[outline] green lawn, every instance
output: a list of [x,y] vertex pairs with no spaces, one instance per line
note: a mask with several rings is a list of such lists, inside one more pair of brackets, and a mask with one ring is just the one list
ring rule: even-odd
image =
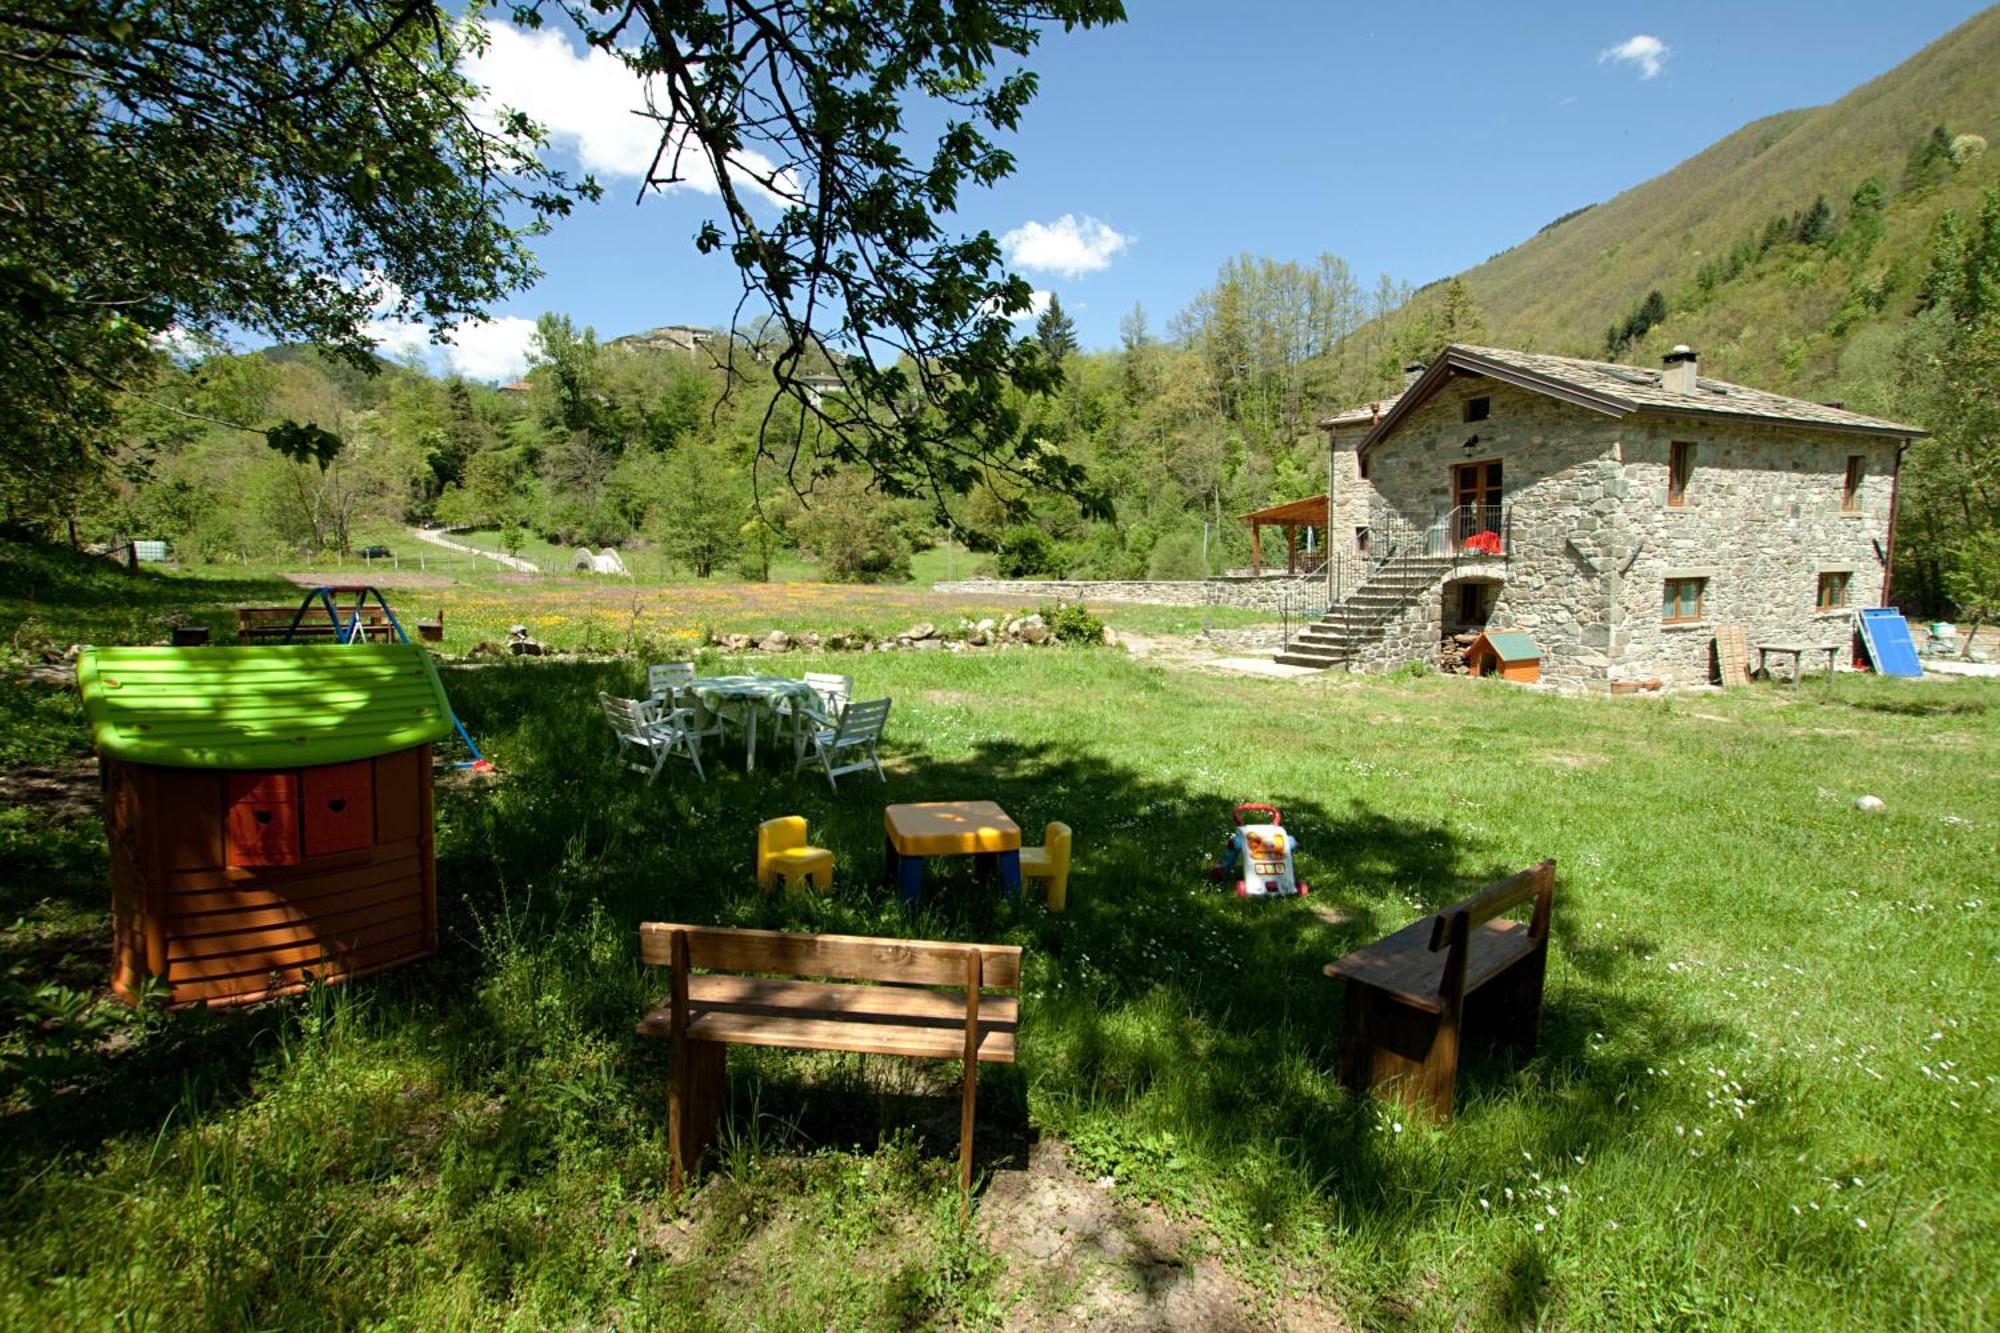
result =
[[[1665,700],[1572,700],[1456,678],[1245,679],[1157,669],[1112,651],[787,658],[856,673],[861,695],[892,695],[888,786],[744,774],[733,746],[705,785],[672,768],[654,788],[614,768],[593,692],[639,688],[640,663],[560,661],[446,670],[455,705],[500,770],[493,784],[446,783],[438,803],[443,952],[434,963],[243,1014],[119,1020],[82,993],[102,984],[106,936],[102,835],[87,806],[9,802],[0,816],[0,963],[7,989],[0,1194],[0,1325],[30,1327],[334,1324],[824,1328],[1053,1323],[1085,1301],[991,1229],[1024,1160],[1053,1142],[1130,1217],[1174,1230],[1179,1250],[1117,1276],[1139,1310],[1194,1272],[1223,1271],[1267,1321],[1318,1309],[1358,1326],[1990,1326],[2000,1285],[1994,903],[2000,684],[1866,680]],[[890,1059],[732,1050],[730,1134],[690,1198],[666,1193],[663,1050],[631,1029],[663,984],[635,965],[635,925],[647,918],[1014,942],[1027,950],[1020,1063],[981,1076],[979,1192],[969,1229],[957,1225],[951,1076]],[[1439,1130],[1336,1086],[1340,998],[1322,963],[1544,855],[1561,873],[1542,1045],[1531,1061],[1468,1068],[1458,1120]],[[1078,838],[1068,913],[994,900],[964,874],[943,873],[913,921],[875,881],[884,801],[988,795],[1032,829],[1062,817]],[[1283,806],[1312,898],[1246,906],[1202,875],[1242,799]],[[759,896],[749,875],[755,821],[803,813],[840,865],[829,897]],[[50,685],[9,690],[7,768],[75,772],[88,755],[71,695]]]
[[[424,550],[413,538],[399,547],[390,565],[331,559],[124,573],[109,562],[0,542],[0,643],[29,650],[78,642],[114,643],[164,641],[175,623],[206,623],[224,643],[234,634],[234,604],[296,604],[312,582],[378,584],[404,619],[445,614],[444,652],[461,655],[483,640],[500,640],[517,623],[550,647],[682,656],[717,633],[762,633],[770,629],[891,636],[922,621],[953,632],[962,618],[998,617],[1038,609],[1035,600],[1011,594],[997,598],[932,593],[927,583],[877,586],[831,583],[516,573],[462,554]],[[1145,634],[1195,634],[1208,627],[1235,628],[1270,624],[1268,613],[1218,606],[1176,607],[1118,603],[1093,606],[1112,626]]]

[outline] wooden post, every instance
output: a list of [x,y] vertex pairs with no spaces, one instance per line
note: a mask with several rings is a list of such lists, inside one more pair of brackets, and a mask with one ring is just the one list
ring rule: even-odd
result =
[[1253,576],[1261,574],[1261,524],[1253,520],[1251,524],[1252,528],[1252,572]]
[[972,1170],[978,1053],[980,992],[982,984],[982,953],[976,946],[968,949],[966,969],[966,1007],[961,1124],[960,1168],[962,1199],[961,1218],[968,1216]]
[[1284,529],[1287,541],[1287,563],[1286,567],[1288,575],[1296,573],[1296,549],[1297,527],[1291,524],[1285,524]]
[[1449,1121],[1453,1116],[1470,933],[1469,915],[1462,909],[1451,914],[1446,924],[1447,954],[1438,994],[1443,1006],[1430,1050],[1422,1062],[1420,1093],[1431,1114],[1440,1121]]
[[673,973],[670,1028],[673,1044],[669,1107],[670,1190],[677,1194],[713,1139],[726,1080],[726,1048],[724,1043],[687,1039],[689,956],[686,931],[676,930],[671,937],[670,956]]

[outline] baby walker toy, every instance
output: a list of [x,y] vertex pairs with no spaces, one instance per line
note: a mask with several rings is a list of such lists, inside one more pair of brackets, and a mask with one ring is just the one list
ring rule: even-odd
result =
[[[1293,860],[1297,841],[1282,829],[1282,813],[1273,805],[1244,804],[1234,807],[1233,816],[1236,828],[1227,839],[1222,859],[1209,867],[1210,878],[1224,883],[1234,875],[1236,894],[1240,898],[1261,897],[1306,896],[1309,887],[1297,879]],[[1269,823],[1245,824],[1246,811],[1268,813]]]

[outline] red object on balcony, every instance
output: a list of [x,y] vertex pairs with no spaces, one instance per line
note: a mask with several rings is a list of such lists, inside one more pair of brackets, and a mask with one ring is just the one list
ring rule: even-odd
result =
[[1490,531],[1481,531],[1472,534],[1465,538],[1461,545],[1461,550],[1468,553],[1492,555],[1500,555],[1503,551],[1502,543],[1498,533]]

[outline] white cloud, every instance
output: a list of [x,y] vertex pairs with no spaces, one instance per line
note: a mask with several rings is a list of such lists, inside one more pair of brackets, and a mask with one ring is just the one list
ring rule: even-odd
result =
[[[529,31],[491,20],[479,20],[485,47],[468,56],[462,72],[486,91],[480,110],[490,121],[502,107],[521,112],[545,129],[554,148],[573,154],[584,171],[603,178],[639,180],[648,172],[667,126],[650,112],[668,103],[660,79],[642,80],[619,56],[594,48],[579,53],[563,33],[549,29]],[[685,185],[705,194],[718,194],[714,172],[698,147],[677,154],[671,151],[661,157],[661,172],[680,171]],[[731,160],[745,171],[769,176],[774,165],[766,155],[743,148]],[[776,181],[780,192],[796,192],[798,181],[787,173]],[[769,197],[769,190],[746,178],[752,191]]]
[[536,330],[536,321],[516,316],[505,316],[495,319],[462,325],[453,334],[454,343],[442,349],[446,360],[452,369],[471,379],[509,381],[520,378],[526,372],[529,344]]
[[[1044,290],[1033,290],[1030,295],[1030,300],[1027,309],[1004,317],[1016,324],[1038,318],[1047,309],[1051,299],[1051,292]],[[997,297],[983,308],[985,313],[1002,314]]]
[[368,328],[382,356],[401,361],[414,360],[434,372],[459,374],[473,380],[509,382],[526,374],[528,347],[536,329],[535,321],[516,316],[464,323],[451,333],[451,343],[433,343],[428,328],[419,322],[377,318]]
[[1627,63],[1637,68],[1642,79],[1651,79],[1659,75],[1672,50],[1657,37],[1647,34],[1636,34],[1623,42],[1600,51],[1598,63],[1616,62]]
[[1094,217],[1066,214],[1051,224],[1031,221],[1005,234],[1000,240],[1009,263],[1020,268],[1052,272],[1073,278],[1106,268],[1116,255],[1128,247],[1132,240]]

